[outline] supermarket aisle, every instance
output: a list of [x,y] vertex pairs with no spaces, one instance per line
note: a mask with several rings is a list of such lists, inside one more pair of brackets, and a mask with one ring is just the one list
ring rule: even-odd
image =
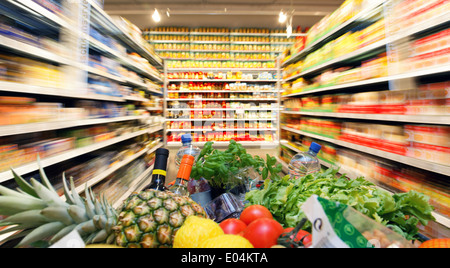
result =
[[[223,3],[218,6],[227,11],[219,16],[250,12],[244,16],[265,20],[265,28],[246,25],[249,19],[234,22],[240,26],[215,26],[218,14],[204,11],[218,1],[206,1],[194,15],[180,15],[171,0],[159,1],[174,8],[156,10],[123,8],[125,1],[9,0],[0,2],[0,187],[2,195],[21,185],[33,196],[38,196],[25,182],[17,182],[10,166],[29,183],[32,177],[55,188],[54,201],[63,195],[62,174],[74,178],[74,191],[83,196],[86,185],[96,194],[103,194],[114,209],[132,193],[145,187],[153,170],[154,153],[160,147],[170,148],[166,183],[174,182],[177,174],[175,159],[182,135],[189,133],[197,145],[212,140],[224,151],[232,139],[241,143],[251,155],[276,156],[286,167],[294,155],[307,149],[313,141],[323,146],[318,156],[324,168],[339,166],[349,180],[334,181],[330,178],[311,192],[328,195],[343,204],[350,203],[377,221],[382,217],[408,234],[450,238],[450,1],[432,0],[302,1],[301,16],[280,9],[281,1],[276,2],[259,15],[256,7],[244,1],[232,8]],[[354,199],[347,193],[357,188],[361,177],[375,184],[364,197]],[[392,212],[395,208],[416,211],[408,206],[426,208],[424,219]],[[290,25],[290,16],[308,17],[306,25]],[[12,210],[2,208],[7,202],[0,203],[0,221]],[[384,188],[379,200],[373,200],[370,193]],[[331,189],[346,188],[348,192],[334,196]],[[145,21],[133,16],[132,12],[145,13]],[[21,200],[15,199],[11,207],[22,208]],[[37,155],[47,175],[43,176],[37,163]],[[189,21],[175,26],[180,17],[189,17]],[[111,16],[108,11],[119,15],[121,7],[127,15]],[[200,24],[210,18],[210,24]]]

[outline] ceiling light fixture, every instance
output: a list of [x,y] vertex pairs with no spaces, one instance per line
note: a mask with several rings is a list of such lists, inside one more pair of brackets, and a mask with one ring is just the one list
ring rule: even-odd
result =
[[155,7],[155,10],[152,16],[152,19],[157,23],[161,21],[161,17],[157,9]]
[[287,16],[282,10],[279,15],[279,23],[285,23],[287,20]]
[[170,10],[168,7],[166,13],[167,17],[170,17]]

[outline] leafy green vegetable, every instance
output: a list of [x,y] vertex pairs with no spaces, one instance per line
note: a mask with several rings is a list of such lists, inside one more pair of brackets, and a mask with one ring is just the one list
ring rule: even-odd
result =
[[348,205],[378,222],[391,228],[410,240],[414,239],[418,232],[418,224],[427,225],[429,220],[435,220],[431,213],[433,209],[429,202],[429,197],[414,191],[406,193],[392,195],[386,191],[378,188],[372,183],[361,177],[352,181],[343,176],[337,176],[338,169],[329,169],[324,172],[309,175],[297,180],[292,180],[287,176],[278,180],[265,180],[264,189],[247,192],[246,199],[250,205],[257,204],[267,207],[272,213],[275,219],[286,227],[295,227],[305,216],[301,209],[304,202],[314,194],[330,200]]
[[[212,187],[225,189],[234,183],[233,178],[241,169],[245,168],[252,167],[257,171],[261,173],[264,167],[269,173],[269,168],[265,167],[265,162],[261,157],[249,155],[243,146],[235,141],[231,139],[228,149],[224,151],[217,150],[213,148],[213,142],[206,143],[199,156],[198,160],[194,166],[191,173],[191,178],[198,180],[202,178],[206,179]],[[277,171],[272,167],[270,167],[273,172]],[[270,163],[274,163],[271,158]]]

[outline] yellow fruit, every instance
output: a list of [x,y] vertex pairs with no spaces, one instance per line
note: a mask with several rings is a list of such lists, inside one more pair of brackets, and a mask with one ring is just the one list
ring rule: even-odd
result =
[[224,234],[226,235],[222,235],[212,238],[208,239],[202,242],[200,246],[202,248],[254,248],[252,244],[245,238],[241,236],[236,235],[232,235]]
[[199,248],[200,243],[210,238],[213,238],[225,234],[221,228],[217,223],[212,220],[199,217],[195,216],[189,216],[186,220],[182,226],[177,232],[174,239],[173,248]]

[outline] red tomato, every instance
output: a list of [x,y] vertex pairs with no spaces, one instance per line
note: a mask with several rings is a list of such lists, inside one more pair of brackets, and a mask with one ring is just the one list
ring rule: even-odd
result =
[[248,227],[244,230],[243,237],[250,241],[255,248],[269,248],[277,244],[278,237],[283,233],[283,228],[280,223],[275,220],[267,218],[262,218],[254,221],[248,225]]
[[240,216],[240,220],[241,220],[248,225],[252,222],[258,219],[262,218],[266,218],[273,219],[273,217],[271,213],[266,207],[259,205],[252,205],[243,210]]
[[[303,243],[305,247],[307,247],[311,246],[312,242],[312,235],[308,232],[303,230],[299,230],[299,231],[297,234],[295,239],[293,240],[296,242],[301,242],[303,238]],[[295,229],[293,228],[287,228],[285,229],[284,230],[284,234],[286,234],[291,232]],[[289,238],[293,239],[293,235]]]
[[247,225],[242,221],[241,220],[232,218],[233,219],[228,219],[220,223],[219,226],[221,227],[225,234],[230,234],[237,235],[247,228]]

